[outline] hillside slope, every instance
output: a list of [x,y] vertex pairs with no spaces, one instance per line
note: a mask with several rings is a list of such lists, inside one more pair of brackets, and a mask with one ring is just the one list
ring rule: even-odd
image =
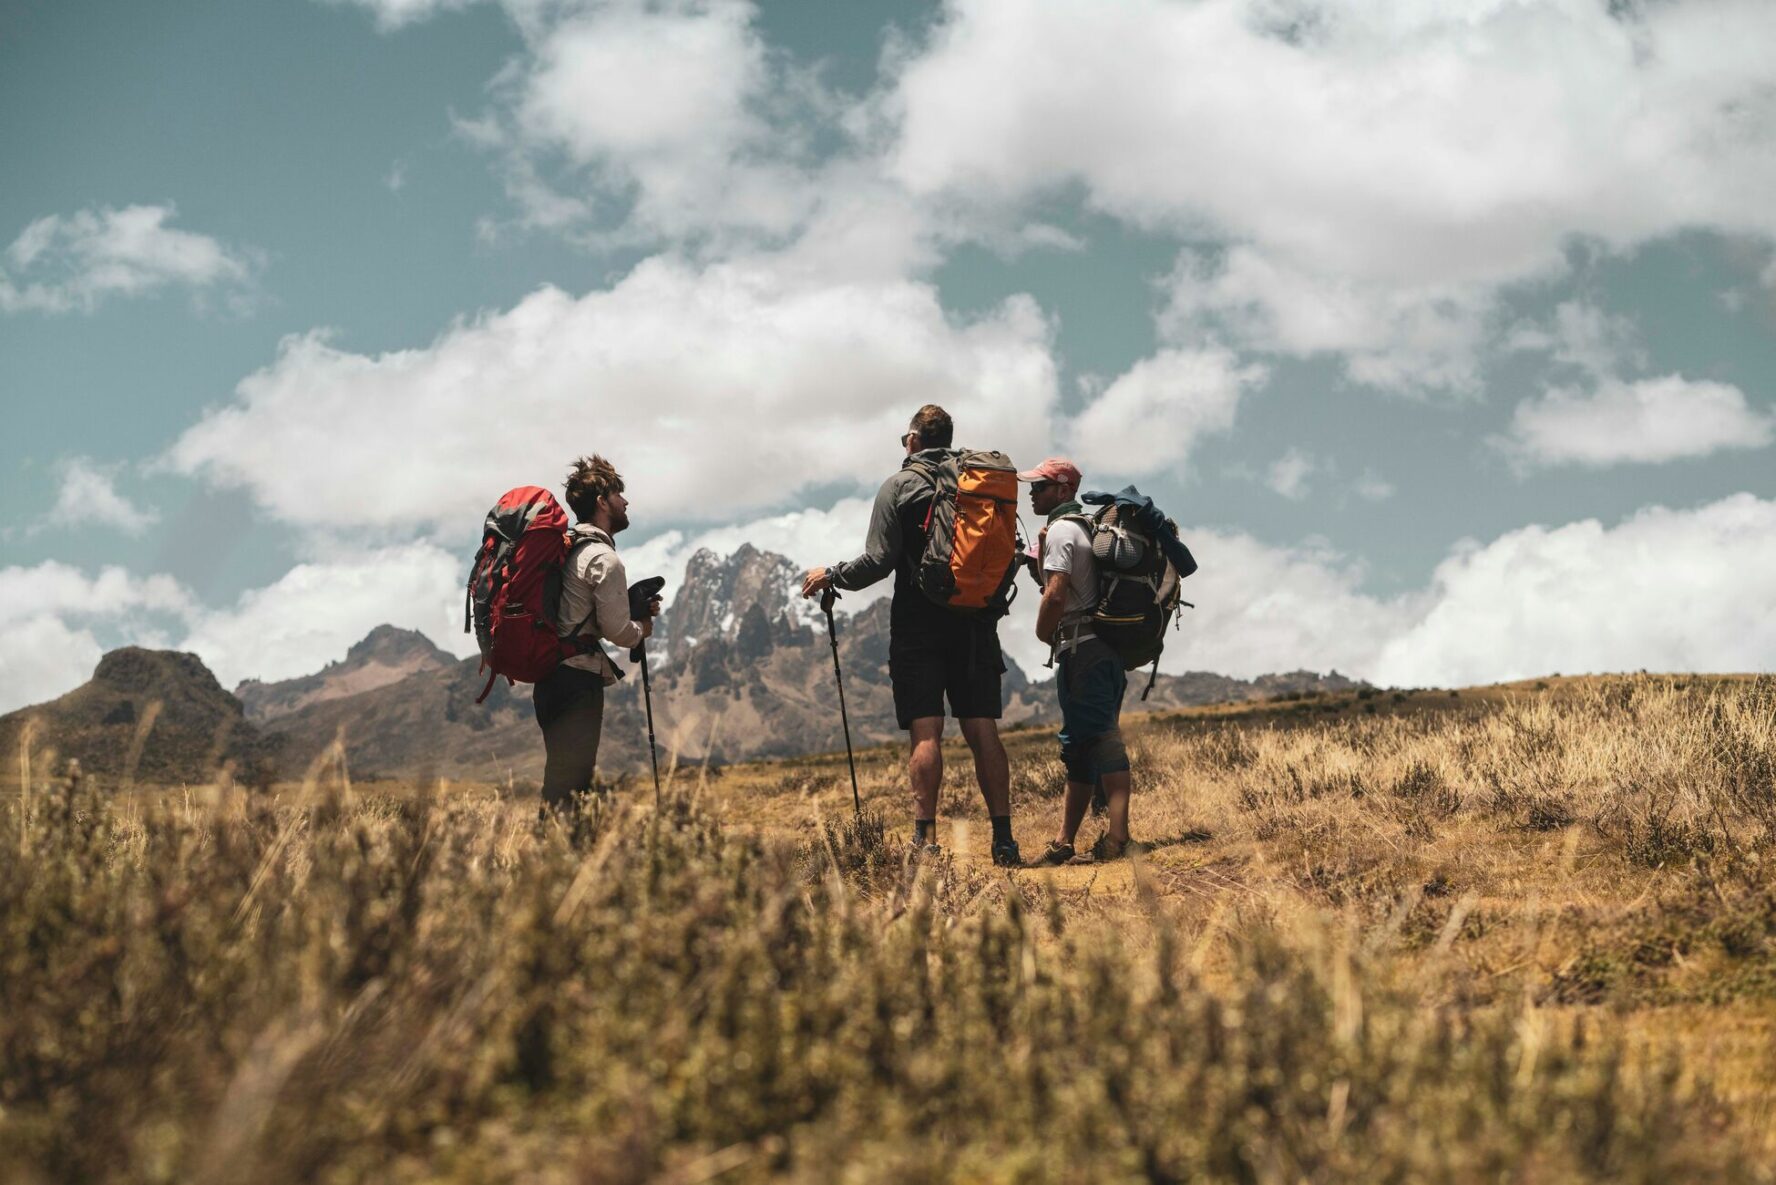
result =
[[68,759],[77,759],[85,772],[119,780],[170,783],[212,781],[225,766],[240,780],[257,781],[269,774],[279,743],[246,720],[241,702],[224,690],[195,654],[128,647],[106,653],[87,684],[51,702],[0,716],[0,752],[32,751],[47,766],[59,770]]

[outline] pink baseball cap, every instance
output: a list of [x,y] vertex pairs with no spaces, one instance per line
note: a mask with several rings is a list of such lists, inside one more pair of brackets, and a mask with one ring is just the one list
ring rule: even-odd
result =
[[1081,472],[1070,460],[1060,457],[1051,457],[1044,460],[1032,469],[1018,473],[1017,478],[1023,482],[1051,481],[1059,484],[1076,485],[1081,481]]

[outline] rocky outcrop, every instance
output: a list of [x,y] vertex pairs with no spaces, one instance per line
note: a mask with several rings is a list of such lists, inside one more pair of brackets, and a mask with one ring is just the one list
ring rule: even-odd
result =
[[225,691],[196,654],[128,647],[106,653],[88,683],[58,699],[0,717],[0,752],[15,753],[28,747],[37,768],[60,774],[69,759],[77,759],[83,772],[124,783],[139,782],[166,784],[211,782],[225,768],[240,781],[262,781],[273,769],[278,743],[247,720],[240,701]]

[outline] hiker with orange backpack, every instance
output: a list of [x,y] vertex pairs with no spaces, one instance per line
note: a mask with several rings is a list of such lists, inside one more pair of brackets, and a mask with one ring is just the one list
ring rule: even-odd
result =
[[898,724],[910,734],[909,777],[913,794],[915,848],[935,853],[935,818],[941,781],[945,699],[972,753],[976,777],[991,820],[993,863],[1008,867],[1022,864],[1010,821],[1009,764],[996,724],[1002,713],[1001,675],[1005,671],[996,624],[1008,609],[1017,562],[1015,466],[1001,453],[952,449],[953,422],[940,406],[921,406],[900,441],[907,454],[899,471],[882,483],[875,500],[863,554],[848,562],[812,569],[803,576],[802,596],[864,588],[893,573],[889,671]]

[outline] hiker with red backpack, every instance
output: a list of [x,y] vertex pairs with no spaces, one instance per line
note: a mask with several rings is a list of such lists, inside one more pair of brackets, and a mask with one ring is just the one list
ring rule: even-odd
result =
[[[623,480],[609,461],[596,454],[576,460],[566,479],[565,498],[577,521],[572,529],[569,554],[563,569],[557,630],[562,637],[585,636],[604,640],[625,651],[652,636],[659,600],[651,601],[646,616],[632,620],[625,568],[615,549],[614,536],[629,527]],[[542,793],[545,803],[553,807],[590,788],[602,729],[604,689],[621,679],[621,672],[595,641],[536,684],[532,702],[543,733],[546,755]]]
[[1008,760],[998,732],[1004,667],[996,624],[1008,609],[1017,562],[1015,466],[1001,453],[952,449],[953,422],[941,406],[924,405],[899,441],[907,453],[900,470],[882,484],[875,499],[864,552],[849,562],[811,569],[804,575],[802,596],[865,588],[893,573],[889,670],[898,724],[910,734],[909,776],[914,803],[914,845],[921,853],[934,853],[936,808],[941,781],[945,699],[972,752],[976,776],[992,826],[991,854],[995,865],[1018,866],[1022,862],[1011,828]]
[[575,460],[566,480],[565,500],[578,521],[570,530],[563,510],[546,489],[524,486],[506,493],[485,518],[483,541],[469,580],[465,627],[474,624],[489,677],[483,700],[497,677],[534,684],[533,705],[544,739],[546,757],[542,796],[547,807],[564,807],[590,789],[602,731],[604,688],[624,677],[599,644],[602,639],[626,650],[641,646],[650,635],[661,603],[656,595],[632,607],[624,566],[615,549],[614,536],[629,526],[623,480],[608,460],[596,454]]

